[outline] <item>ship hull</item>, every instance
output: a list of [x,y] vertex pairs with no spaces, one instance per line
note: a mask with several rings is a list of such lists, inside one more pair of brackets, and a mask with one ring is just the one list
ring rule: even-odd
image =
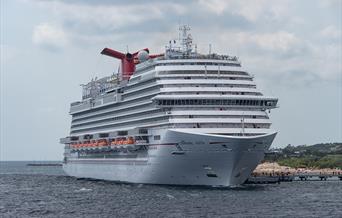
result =
[[196,133],[197,132],[187,132],[175,130],[168,130],[161,133],[163,139],[157,143],[150,144],[145,155],[139,155],[135,158],[107,158],[93,159],[71,158],[62,166],[67,175],[79,178],[87,178],[130,183],[180,185],[229,186],[235,186],[243,184],[264,157],[264,153],[271,145],[276,133],[272,133],[259,136],[238,137]]

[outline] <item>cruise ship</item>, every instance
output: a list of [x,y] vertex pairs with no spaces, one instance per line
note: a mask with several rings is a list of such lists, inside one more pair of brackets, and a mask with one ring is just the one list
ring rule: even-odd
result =
[[133,53],[124,53],[108,48],[103,49],[102,54],[122,61],[118,73],[99,79],[94,79],[83,86],[82,100],[71,103],[70,113],[72,117],[70,134],[59,141],[65,145],[63,167],[67,175],[79,178],[87,178],[129,183],[178,185],[236,186],[244,183],[264,157],[264,153],[271,145],[277,133],[270,128],[271,124],[268,113],[277,106],[278,99],[270,96],[264,96],[253,81],[253,76],[245,70],[236,56],[215,54],[210,51],[206,54],[199,53],[190,33],[190,27],[182,24],[179,28],[179,39],[169,41],[163,54],[151,54],[147,48]]

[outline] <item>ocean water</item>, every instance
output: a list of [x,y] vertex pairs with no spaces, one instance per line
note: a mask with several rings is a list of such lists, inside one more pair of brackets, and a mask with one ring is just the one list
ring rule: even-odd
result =
[[176,186],[166,186],[133,184],[120,184],[104,181],[81,180],[65,176],[60,166],[36,167],[26,166],[27,162],[0,162],[0,217],[164,217],[292,217],[342,217],[342,181],[297,181],[288,183],[261,185],[247,185],[236,188],[219,188]]

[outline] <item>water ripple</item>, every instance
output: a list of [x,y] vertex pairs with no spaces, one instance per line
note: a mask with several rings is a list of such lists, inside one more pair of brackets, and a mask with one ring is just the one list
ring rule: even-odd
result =
[[170,217],[303,217],[342,217],[341,207],[342,203],[342,181],[297,182],[266,185],[252,185],[233,188],[217,188],[182,186],[170,186],[121,184],[103,181],[80,180],[57,173],[50,172],[49,175],[12,173],[0,174],[0,211],[1,217],[161,217],[165,218]]

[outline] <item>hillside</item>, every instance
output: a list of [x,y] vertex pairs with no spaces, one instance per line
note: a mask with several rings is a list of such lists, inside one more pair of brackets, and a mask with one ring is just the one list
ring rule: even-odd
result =
[[266,153],[265,160],[271,162],[276,162],[281,165],[296,168],[302,168],[300,167],[309,168],[320,168],[318,169],[327,168],[337,168],[342,169],[342,143],[320,143],[322,144],[293,146],[289,145],[283,149],[272,149]]

